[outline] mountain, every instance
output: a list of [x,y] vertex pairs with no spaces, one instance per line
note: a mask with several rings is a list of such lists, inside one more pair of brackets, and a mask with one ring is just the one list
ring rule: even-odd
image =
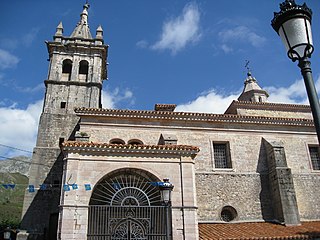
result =
[[28,185],[29,170],[31,161],[30,157],[23,156],[19,156],[4,160],[0,160],[0,229],[9,225],[12,227],[17,227],[20,221],[22,210],[24,195],[26,189]]
[[31,161],[31,157],[23,156],[16,156],[18,157],[13,157],[9,159],[5,160],[0,160],[0,173],[19,173],[28,177],[29,177],[29,170]]

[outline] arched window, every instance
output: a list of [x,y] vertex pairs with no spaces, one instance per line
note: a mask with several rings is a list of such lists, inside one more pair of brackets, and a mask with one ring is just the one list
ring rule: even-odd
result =
[[159,189],[155,184],[160,181],[154,175],[141,169],[126,168],[117,170],[108,174],[104,177],[98,182],[93,190],[89,205],[121,206],[161,206],[161,197]]
[[72,65],[72,61],[70,59],[65,59],[63,62],[62,69],[62,73],[63,79],[61,80],[69,80],[71,79]]
[[97,183],[93,189],[89,204],[88,215],[88,239],[98,239],[102,235],[112,237],[108,239],[150,239],[150,237],[154,239],[160,239],[156,236],[165,236],[168,230],[167,227],[170,224],[162,224],[167,221],[171,223],[171,212],[171,208],[166,208],[162,203],[160,190],[158,186],[159,180],[157,177],[150,173],[140,169],[125,168],[116,170],[106,175]]
[[124,145],[125,143],[125,141],[121,139],[117,138],[113,138],[115,139],[112,139],[108,142],[111,144],[119,144]]
[[81,62],[80,60],[79,67],[79,78],[80,80],[84,80],[87,81],[88,73],[89,66],[88,61],[84,60],[83,60]]
[[131,145],[143,145],[143,142],[141,140],[137,139],[132,139],[128,141],[128,144]]

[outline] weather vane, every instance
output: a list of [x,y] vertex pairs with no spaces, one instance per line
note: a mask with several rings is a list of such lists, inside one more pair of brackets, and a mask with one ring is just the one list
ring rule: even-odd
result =
[[249,60],[245,60],[245,64],[246,62],[245,67],[247,70],[247,74],[250,74],[251,72],[251,70],[249,66],[250,61]]

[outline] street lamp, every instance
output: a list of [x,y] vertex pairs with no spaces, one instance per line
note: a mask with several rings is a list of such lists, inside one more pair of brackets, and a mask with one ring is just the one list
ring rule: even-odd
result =
[[170,183],[168,178],[164,178],[166,179],[163,179],[163,183],[162,181],[159,186],[161,195],[161,200],[165,205],[169,205],[170,202],[171,204],[171,191],[172,191],[174,187],[172,183]]
[[166,234],[167,240],[169,240],[171,239],[170,235],[171,237],[171,217],[169,217],[169,207],[171,207],[171,193],[174,187],[172,183],[170,183],[168,178],[165,178],[159,185],[159,187],[161,195],[161,202],[163,202],[165,206],[166,224]]
[[11,238],[11,231],[10,227],[7,227],[4,231],[4,239],[6,240],[10,240]]
[[280,4],[280,12],[274,13],[274,17],[271,22],[271,25],[280,37],[286,48],[288,56],[292,61],[298,60],[298,66],[300,67],[302,76],[303,76],[312,113],[319,143],[320,143],[320,108],[319,101],[312,75],[311,66],[309,59],[314,49],[313,45],[311,27],[312,11],[305,3],[302,5],[297,5],[294,0],[287,0]]

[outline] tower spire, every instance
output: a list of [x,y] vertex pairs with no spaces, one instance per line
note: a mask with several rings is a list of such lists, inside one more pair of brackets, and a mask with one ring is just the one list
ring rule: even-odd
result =
[[265,102],[269,96],[268,93],[259,86],[256,79],[252,75],[249,66],[249,62],[247,59],[245,67],[247,70],[247,77],[244,82],[244,87],[243,91],[239,97],[238,100],[241,101],[260,102]]
[[87,0],[86,2],[83,6],[83,9],[80,15],[80,20],[72,33],[70,37],[73,38],[79,38],[88,39],[92,39],[92,34],[91,36],[90,29],[88,23],[88,10],[90,6]]

